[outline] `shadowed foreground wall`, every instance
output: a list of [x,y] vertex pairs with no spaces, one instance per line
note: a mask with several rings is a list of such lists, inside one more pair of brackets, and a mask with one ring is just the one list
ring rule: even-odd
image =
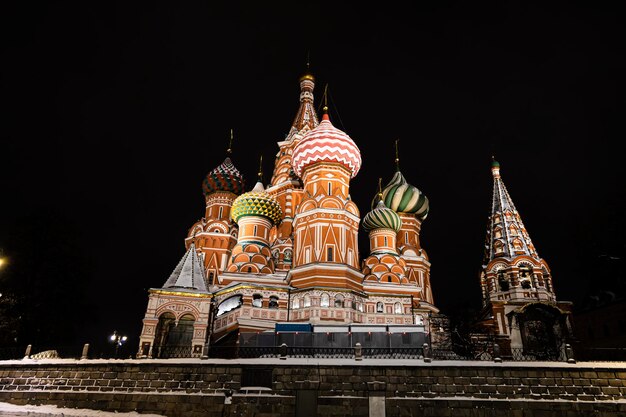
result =
[[386,416],[511,416],[519,417],[574,416],[626,416],[626,363],[539,363],[441,362],[425,363],[420,360],[306,360],[302,359],[210,360],[82,360],[14,361],[0,362],[0,400],[18,404],[52,404],[56,406],[164,414],[168,416],[366,416],[381,415],[383,407]]

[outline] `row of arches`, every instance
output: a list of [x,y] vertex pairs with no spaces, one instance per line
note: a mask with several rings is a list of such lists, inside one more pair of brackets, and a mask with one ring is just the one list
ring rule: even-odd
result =
[[[337,308],[351,308],[363,312],[364,310],[364,303],[359,302],[347,299],[341,294],[336,294],[332,301],[332,307]],[[317,302],[312,303],[312,299],[309,295],[305,295],[302,297],[294,297],[291,302],[291,308],[295,310],[297,309],[310,307]],[[319,298],[319,306],[331,308],[331,299],[330,295],[323,292]],[[404,314],[404,308],[401,302],[397,302],[393,304],[393,314]],[[385,313],[385,303],[379,301],[376,304],[375,313]]]

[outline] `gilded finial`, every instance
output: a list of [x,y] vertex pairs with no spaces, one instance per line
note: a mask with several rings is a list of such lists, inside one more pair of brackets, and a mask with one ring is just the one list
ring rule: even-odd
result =
[[323,109],[322,109],[324,113],[328,113],[328,84],[325,85],[323,96],[324,102],[324,104]]
[[260,159],[258,175],[258,181],[261,182],[262,182],[263,174],[263,168],[262,164],[263,162],[263,157],[261,154]]
[[226,152],[228,155],[232,154],[232,150],[233,134],[233,130],[231,127],[230,131],[230,135],[228,148],[226,151]]
[[382,201],[383,196],[382,189],[382,179],[383,178],[379,177],[378,182],[378,196]]
[[307,72],[310,68],[310,52],[311,51],[307,50],[307,57],[306,64]]
[[400,162],[399,155],[399,149],[398,142],[399,144],[399,139],[396,139],[395,142],[395,159],[396,169],[398,170],[400,169],[399,162]]

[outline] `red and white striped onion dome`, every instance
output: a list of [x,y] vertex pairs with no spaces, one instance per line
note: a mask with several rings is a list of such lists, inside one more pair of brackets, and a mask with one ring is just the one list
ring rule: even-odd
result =
[[361,166],[362,162],[360,152],[353,140],[344,132],[334,127],[330,121],[328,114],[325,113],[321,121],[317,127],[308,132],[294,149],[292,157],[292,166],[296,174],[301,177],[306,167],[319,162],[332,162],[341,164],[351,172],[351,178],[356,176]]

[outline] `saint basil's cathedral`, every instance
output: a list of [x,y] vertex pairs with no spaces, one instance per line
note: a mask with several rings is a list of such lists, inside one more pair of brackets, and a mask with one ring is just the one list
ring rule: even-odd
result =
[[[300,104],[288,135],[280,143],[270,184],[263,186],[261,171],[254,187],[247,192],[243,177],[230,158],[230,147],[224,162],[207,174],[202,184],[206,205],[204,217],[191,226],[185,240],[186,252],[162,287],[150,289],[137,357],[168,357],[164,352],[182,348],[190,356],[207,356],[208,346],[236,346],[245,334],[274,334],[284,332],[349,335],[380,333],[422,336],[401,340],[415,344],[430,340],[431,317],[439,312],[434,303],[430,279],[430,261],[420,242],[420,229],[428,214],[428,198],[402,174],[396,151],[396,172],[385,188],[380,186],[371,208],[361,219],[359,208],[350,198],[350,180],[358,174],[362,163],[359,149],[349,135],[333,126],[325,107],[320,121],[314,107],[314,77],[308,73],[300,78]],[[494,193],[480,282],[483,296],[482,327],[495,336],[503,347],[518,347],[554,339],[569,331],[571,303],[556,302],[549,267],[538,255],[500,177],[498,163],[493,161]],[[369,256],[361,261],[358,245],[359,228],[369,235]]]

